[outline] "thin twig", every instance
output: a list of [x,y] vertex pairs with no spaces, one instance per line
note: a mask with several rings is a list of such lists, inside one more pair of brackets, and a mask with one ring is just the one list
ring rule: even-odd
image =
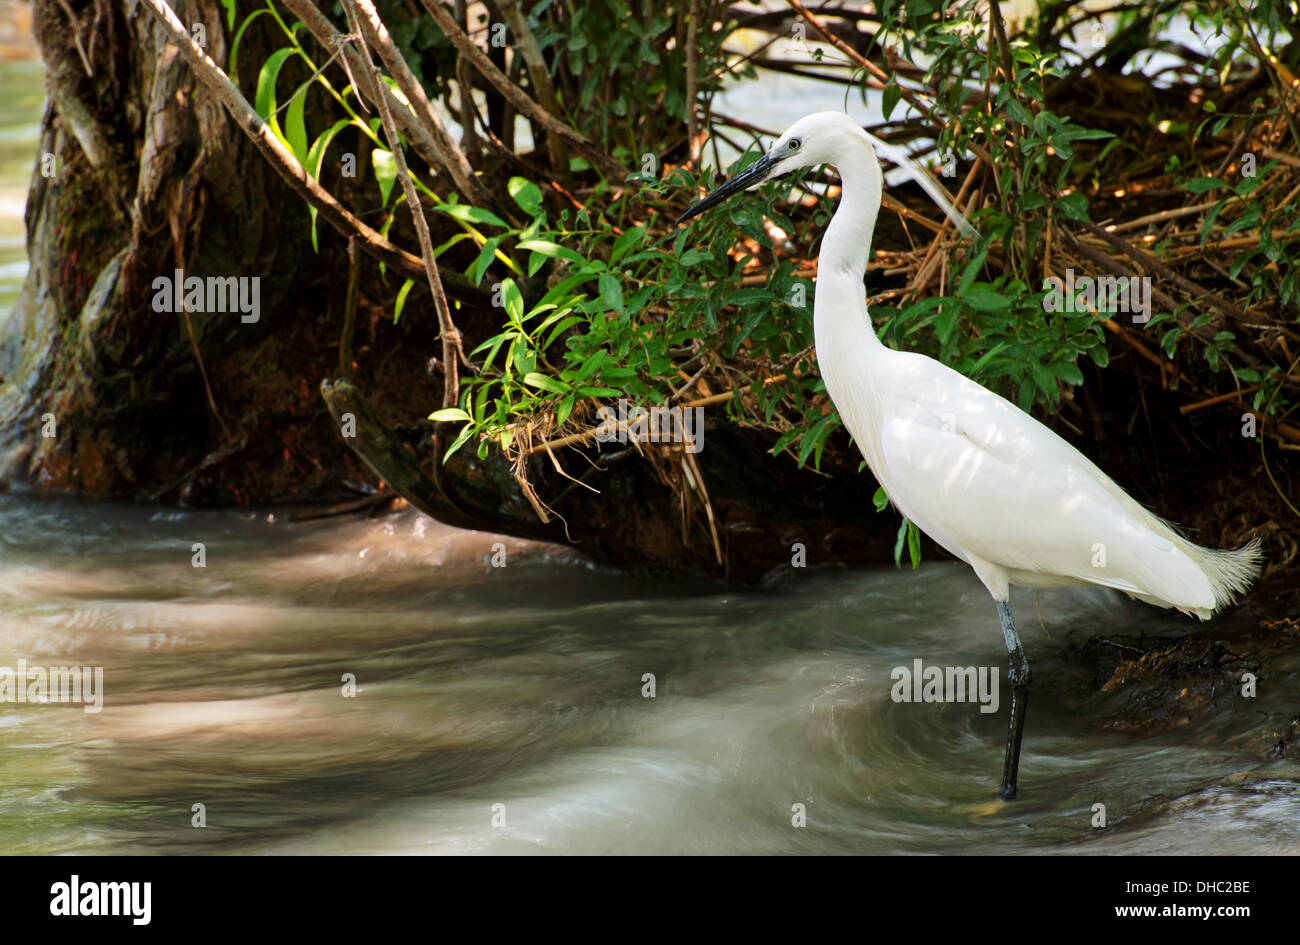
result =
[[700,12],[699,0],[690,0],[689,5],[685,53],[686,75],[686,109],[689,163],[690,169],[697,170],[699,165],[700,147],[697,112],[698,79],[697,74],[697,41]]
[[[460,334],[453,322],[439,273],[427,222],[419,195],[408,169],[398,128],[384,96],[377,93],[374,97],[378,107],[385,134],[389,141],[398,179],[401,183],[416,229],[428,282],[434,301],[440,328],[443,352],[442,368],[444,377],[443,408],[456,406],[459,394],[458,361]],[[371,0],[343,0],[343,6],[353,30],[382,45],[387,42],[387,30]],[[367,82],[374,88],[382,84],[378,71],[371,59],[367,48],[363,45],[360,58]]]
[[[447,171],[457,189],[466,199],[479,206],[488,206],[491,202],[487,192],[477,180],[467,158],[440,120],[420,85],[390,41],[376,47],[393,77],[414,109],[414,113],[382,82],[380,90],[400,129],[411,142],[417,153],[432,167],[441,167]],[[363,105],[374,91],[361,88],[354,78],[360,67],[359,53],[345,35],[337,31],[311,0],[284,0],[285,6],[304,23],[321,44],[343,52],[343,63]],[[366,37],[374,46],[375,38]]]
[[1113,233],[1119,233],[1141,228],[1154,223],[1160,223],[1198,213],[1216,206],[1217,200],[1186,207],[1175,208],[1150,214],[1117,224],[1106,226],[1107,231]]
[[[478,111],[473,96],[473,85],[471,68],[464,51],[458,51],[455,67],[455,72],[459,101],[458,106],[460,123],[462,128],[462,147],[472,153],[477,153],[478,149],[476,122]],[[455,17],[458,24],[462,24],[468,33],[470,26],[467,0],[454,0]]]
[[[549,113],[559,119],[563,117],[550,72],[550,68],[543,55],[540,44],[529,25],[518,0],[497,0],[497,4],[515,38],[517,48],[528,72],[528,76],[541,106]],[[552,130],[546,129],[548,153],[553,171],[563,174],[569,169],[568,152],[562,137]]]
[[349,237],[348,244],[349,268],[344,307],[344,323],[340,338],[338,350],[338,377],[350,377],[352,369],[352,335],[355,322],[355,316],[359,300],[360,276],[360,258],[357,252],[355,238]]
[[[603,424],[587,430],[556,439],[540,445],[533,445],[526,452],[530,454],[541,452],[547,449],[589,442],[606,428]],[[709,406],[729,401],[735,395],[735,388],[721,393],[694,400],[681,405],[681,409]],[[766,386],[786,380],[788,375],[781,373],[763,381]]]
[[1122,238],[1089,221],[1080,221],[1083,227],[1109,244],[1147,267],[1164,279],[1173,283],[1193,296],[1204,299],[1235,320],[1244,320],[1247,316],[1242,309],[1174,271],[1151,255],[1136,247]]
[[57,0],[58,4],[69,20],[75,46],[87,76],[93,78],[93,71],[81,39],[78,20],[65,0]]
[[276,109],[273,115],[278,116],[282,113],[309,89],[314,81],[325,72],[332,63],[342,55],[344,43],[360,38],[352,35],[343,35],[334,52],[325,63],[315,70],[299,87],[280,107]]
[[594,165],[617,183],[622,183],[629,173],[622,165],[579,132],[550,114],[508,79],[472,41],[440,4],[439,0],[420,0],[458,51],[465,55],[483,77],[531,121],[540,126],[546,131],[558,134],[569,142]]

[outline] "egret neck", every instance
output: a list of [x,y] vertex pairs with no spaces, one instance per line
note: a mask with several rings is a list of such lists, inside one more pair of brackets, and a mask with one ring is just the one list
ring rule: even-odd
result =
[[882,172],[878,161],[864,134],[860,146],[837,156],[834,165],[842,178],[840,203],[822,238],[814,298],[814,338],[819,368],[831,399],[878,480],[888,489],[879,452],[880,399],[873,383],[872,361],[887,351],[877,337],[867,309],[864,282],[874,228],[882,197]]

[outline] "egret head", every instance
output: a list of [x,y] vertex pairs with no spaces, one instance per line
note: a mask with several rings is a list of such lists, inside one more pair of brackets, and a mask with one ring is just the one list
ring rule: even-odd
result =
[[964,236],[973,240],[979,235],[933,178],[918,166],[902,148],[875,139],[845,113],[828,111],[808,115],[798,121],[776,140],[769,151],[748,167],[689,208],[676,222],[681,223],[720,203],[732,194],[804,167],[828,164],[836,166],[843,179],[851,170],[869,183],[868,192],[875,191],[868,199],[874,201],[873,210],[880,204],[881,173],[876,154],[882,155],[918,184],[957,226]]
[[842,156],[855,153],[853,149],[871,148],[871,142],[861,127],[846,114],[828,111],[812,114],[800,119],[775,141],[767,153],[688,209],[676,222],[681,223],[713,207],[735,192],[756,186],[766,180],[775,178],[804,167],[833,163]]

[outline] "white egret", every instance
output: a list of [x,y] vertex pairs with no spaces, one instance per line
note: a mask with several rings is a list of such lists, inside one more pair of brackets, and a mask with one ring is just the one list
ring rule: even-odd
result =
[[705,211],[735,192],[802,167],[829,164],[839,169],[843,196],[822,240],[815,291],[814,328],[818,365],[829,395],[875,477],[898,509],[941,546],[970,565],[993,597],[1009,655],[1010,717],[1000,796],[1014,798],[1031,673],[1009,607],[1009,585],[1037,588],[1089,584],[1118,589],[1141,601],[1206,619],[1248,587],[1260,570],[1258,540],[1232,552],[1198,547],[1132,498],[1074,447],[1010,402],[928,356],[886,348],[877,337],[868,314],[863,281],[882,195],[882,172],[868,135],[843,113],[825,112],[801,118],[758,160],[690,208],[678,223]]

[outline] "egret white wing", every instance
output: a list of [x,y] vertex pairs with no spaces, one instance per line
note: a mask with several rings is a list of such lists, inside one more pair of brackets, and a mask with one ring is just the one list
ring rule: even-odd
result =
[[1005,569],[1016,583],[1093,583],[1186,609],[1214,608],[1214,595],[1208,580],[1181,546],[1180,536],[1132,499],[1071,445],[1009,402],[934,360],[901,352],[890,361],[881,418],[881,454],[888,493],[905,515],[951,552],[970,562],[972,556]]

